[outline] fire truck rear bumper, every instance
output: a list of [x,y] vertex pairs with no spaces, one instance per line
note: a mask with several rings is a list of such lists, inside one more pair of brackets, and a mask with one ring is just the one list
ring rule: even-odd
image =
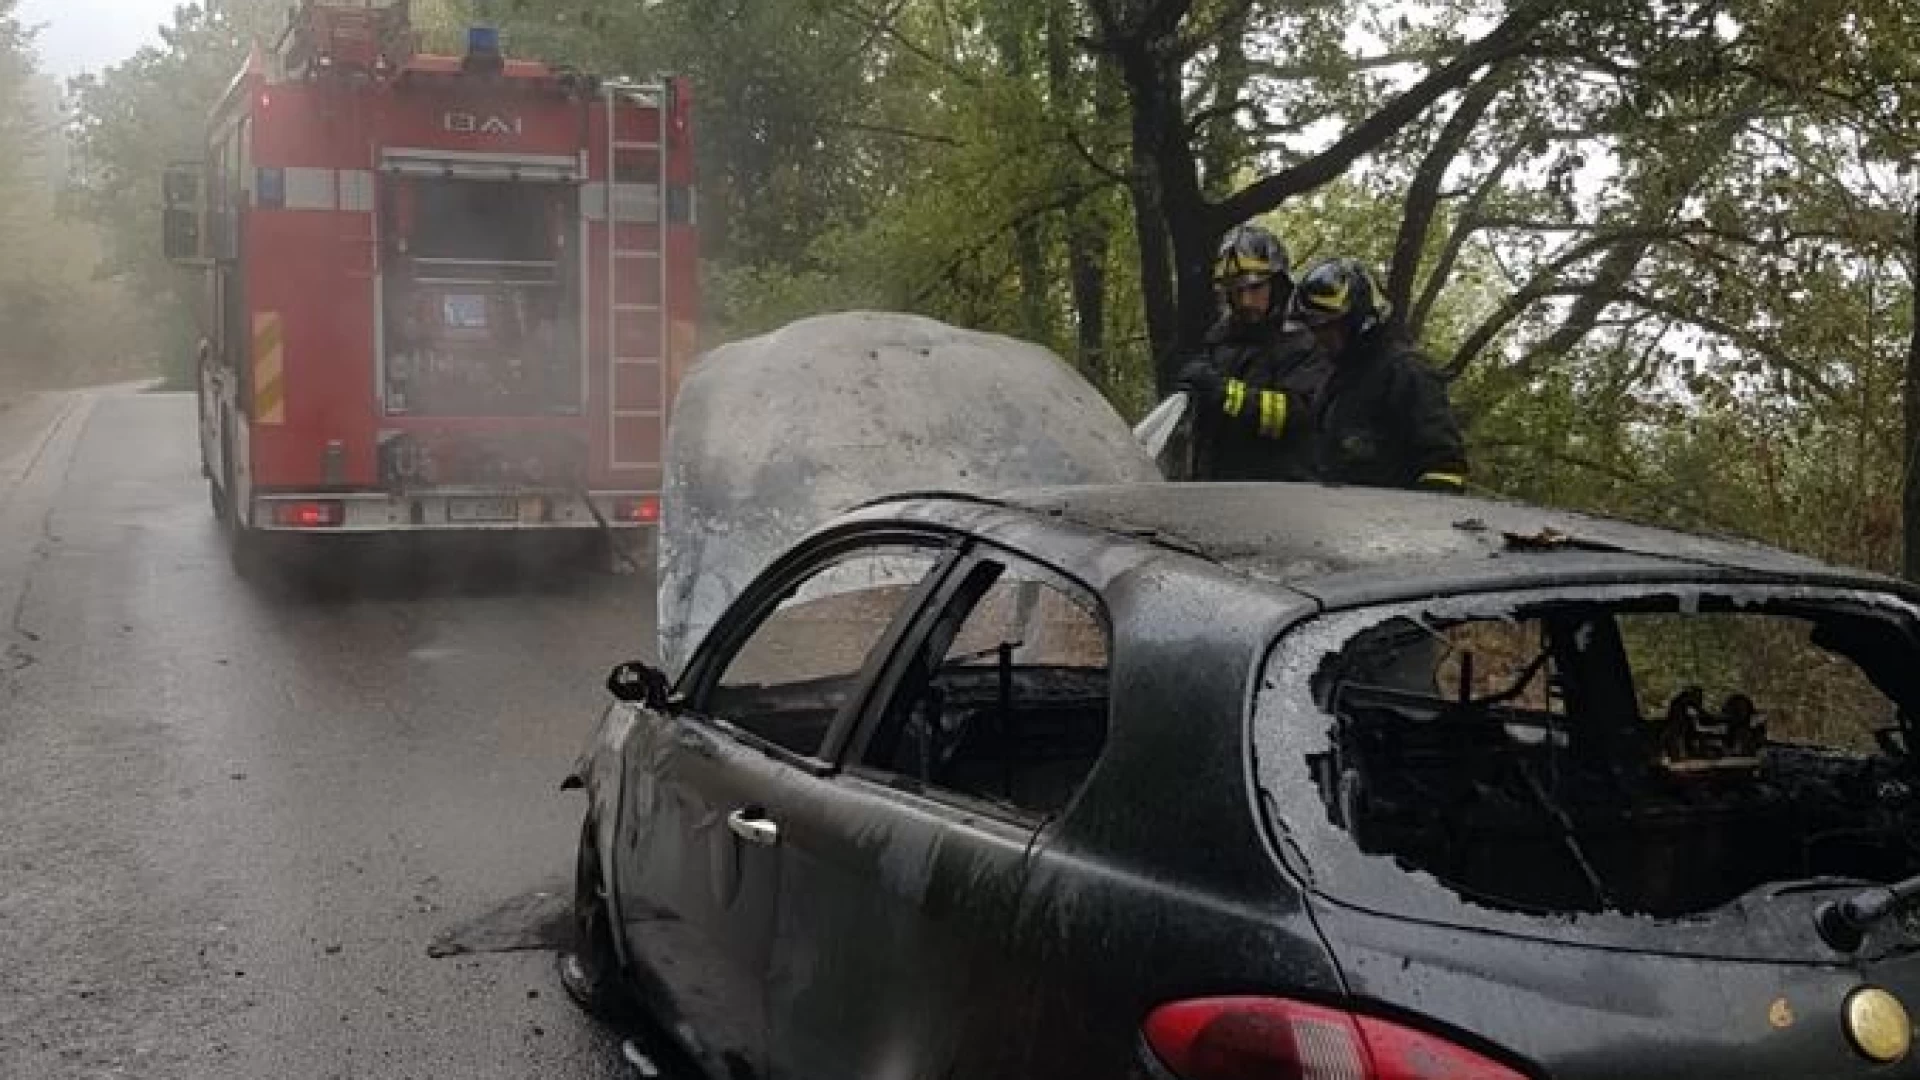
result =
[[372,534],[411,532],[474,532],[591,529],[650,529],[658,524],[660,503],[657,494],[642,492],[592,492],[590,498],[579,493],[474,491],[392,494],[383,492],[257,494],[253,501],[253,526],[267,532]]

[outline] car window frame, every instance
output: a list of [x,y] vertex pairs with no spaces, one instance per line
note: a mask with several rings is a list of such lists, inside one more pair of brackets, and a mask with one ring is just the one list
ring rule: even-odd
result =
[[1069,812],[1079,800],[1110,747],[1117,711],[1110,693],[1107,705],[1108,736],[1095,763],[1065,806],[1053,815],[1041,815],[941,787],[910,787],[899,783],[899,773],[865,764],[864,759],[885,717],[886,707],[898,693],[915,657],[928,646],[931,633],[980,565],[991,562],[1012,568],[1022,563],[1067,587],[1099,623],[1106,645],[1106,668],[1110,679],[1116,664],[1117,638],[1111,613],[1101,592],[1083,578],[1038,555],[984,539],[973,538],[948,568],[940,588],[923,602],[912,624],[894,648],[888,662],[868,687],[861,714],[840,754],[839,773],[895,797],[915,800],[965,816],[989,818],[1002,824],[1036,833]]
[[[947,530],[890,523],[837,531],[818,536],[777,559],[729,607],[691,659],[675,689],[673,714],[684,722],[696,722],[728,738],[822,776],[835,772],[854,727],[874,692],[879,672],[886,670],[908,630],[917,623],[930,598],[939,593],[961,560],[964,539]],[[720,678],[740,652],[798,586],[848,554],[890,546],[924,547],[935,562],[889,623],[853,680],[854,691],[834,715],[817,755],[801,754],[712,714],[706,705]]]

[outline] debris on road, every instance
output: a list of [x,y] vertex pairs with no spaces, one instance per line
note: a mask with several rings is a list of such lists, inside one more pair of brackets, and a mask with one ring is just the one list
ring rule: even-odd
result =
[[508,901],[474,919],[445,931],[428,945],[428,955],[436,959],[480,953],[559,950],[565,947],[571,936],[570,897],[557,886],[525,894]]

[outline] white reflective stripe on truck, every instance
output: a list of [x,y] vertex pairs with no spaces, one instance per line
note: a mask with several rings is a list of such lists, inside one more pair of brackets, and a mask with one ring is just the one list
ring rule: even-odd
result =
[[519,180],[531,182],[571,182],[580,178],[580,163],[578,157],[561,155],[532,155],[405,148],[388,148],[382,153],[382,170],[401,176],[479,180]]

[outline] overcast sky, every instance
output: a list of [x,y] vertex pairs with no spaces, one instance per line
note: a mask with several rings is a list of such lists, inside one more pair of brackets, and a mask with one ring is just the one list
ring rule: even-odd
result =
[[157,41],[157,26],[170,21],[173,9],[180,0],[23,0],[19,14],[24,24],[42,26],[38,47],[44,70],[63,79],[83,71],[95,71],[126,58],[143,45]]

